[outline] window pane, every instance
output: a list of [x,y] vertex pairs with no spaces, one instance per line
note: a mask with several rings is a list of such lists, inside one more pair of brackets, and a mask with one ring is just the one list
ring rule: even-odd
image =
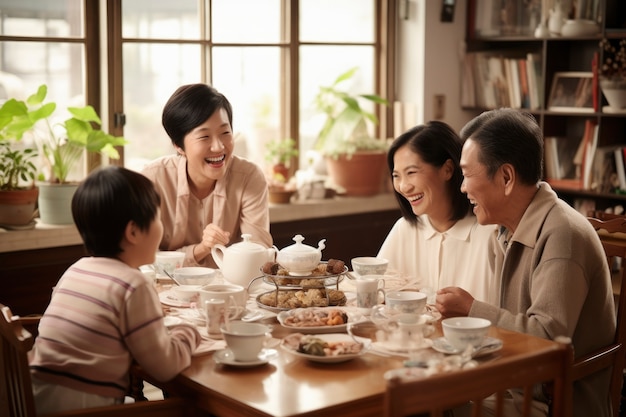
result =
[[22,0],[3,0],[0,9],[0,34],[11,36],[25,36],[32,37],[36,36],[47,37],[83,37],[82,17],[84,14],[81,0],[52,0],[40,1],[32,0],[28,1]]
[[281,41],[281,0],[216,0],[212,1],[213,9],[213,42],[248,43],[273,43]]
[[0,47],[2,51],[0,55],[0,101],[15,96],[23,98],[35,92],[40,84],[48,84],[48,98],[56,101],[61,108],[69,104],[78,105],[84,104],[85,98],[84,57],[83,46],[79,44],[74,44],[51,42],[47,43],[37,42],[1,42]]
[[199,0],[179,0],[175,1],[165,0],[124,0],[122,4],[122,36],[126,38],[159,39],[199,39],[201,26],[199,16]]
[[248,158],[261,166],[265,165],[263,152],[266,143],[273,138],[280,137],[281,112],[280,51],[279,47],[215,47],[213,54],[213,86],[226,96],[233,106],[233,133],[240,135],[236,140],[235,153]]
[[[338,76],[354,67],[360,68],[352,79],[344,82],[340,87],[353,94],[371,94],[375,92],[374,73],[373,65],[374,59],[374,48],[370,46],[302,46],[300,52],[300,149],[311,149],[325,120],[325,115],[315,108],[314,99],[321,86],[330,86]],[[368,101],[362,101],[361,106],[373,112],[375,107]],[[300,153],[300,167],[307,167],[305,152]],[[318,62],[325,62],[321,67]]]
[[200,46],[194,45],[147,44],[125,44],[123,48],[124,58],[124,109],[126,116],[124,135],[130,142],[125,148],[124,162],[126,167],[140,171],[146,162],[174,151],[171,142],[161,125],[161,115],[163,107],[171,95],[180,85],[201,81]]
[[300,28],[300,42],[364,42],[373,43],[375,39],[375,13],[374,0],[300,0],[300,14],[299,18]]

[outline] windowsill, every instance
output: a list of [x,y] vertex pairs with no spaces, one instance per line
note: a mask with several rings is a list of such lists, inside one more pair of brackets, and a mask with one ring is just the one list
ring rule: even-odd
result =
[[[283,205],[275,204],[270,204],[270,223],[278,223],[318,218],[392,210],[397,209],[397,202],[391,193],[384,193],[370,197],[337,197],[333,199],[298,202]],[[0,253],[56,247],[81,245],[82,241],[79,234],[74,225],[49,225],[38,223],[34,229],[19,231],[7,231],[0,228]]]

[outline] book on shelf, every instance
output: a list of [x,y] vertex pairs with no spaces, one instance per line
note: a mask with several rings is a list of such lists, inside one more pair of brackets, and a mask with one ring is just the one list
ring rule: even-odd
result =
[[583,190],[591,188],[591,182],[594,174],[593,170],[597,144],[597,126],[594,121],[588,120],[585,124],[585,128],[582,137],[578,139],[570,137],[546,137],[544,140],[544,163],[546,171],[546,181],[555,187],[565,189]]
[[469,107],[494,108],[504,107],[536,109],[540,107],[540,97],[542,86],[538,85],[541,81],[540,73],[541,69],[539,55],[531,53],[521,55],[505,51],[483,51],[467,53],[463,60],[462,92],[461,97],[462,105]]
[[585,148],[583,154],[582,166],[583,170],[583,189],[587,190],[591,188],[592,169],[598,141],[598,126],[595,121],[588,119],[585,123],[585,134],[584,132]]
[[594,155],[591,179],[590,188],[599,193],[609,193],[617,187],[617,176],[614,147],[598,147]]
[[583,141],[565,137],[546,137],[544,142],[546,177],[551,180],[575,180],[580,182],[581,178],[581,172]]

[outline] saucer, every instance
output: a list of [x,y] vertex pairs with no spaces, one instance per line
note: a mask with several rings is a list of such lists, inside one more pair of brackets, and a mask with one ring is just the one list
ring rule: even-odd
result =
[[274,349],[263,349],[258,356],[258,360],[248,361],[236,361],[233,354],[231,350],[227,348],[215,352],[213,356],[215,362],[226,365],[238,367],[247,367],[263,365],[268,363],[269,361],[277,356],[277,351]]
[[190,307],[190,302],[187,302],[179,300],[171,289],[159,292],[159,299],[161,304],[172,307]]
[[[499,339],[491,337],[485,337],[481,346],[477,349],[481,349],[474,357],[480,357],[497,351],[502,348],[502,341]],[[446,354],[458,354],[462,352],[461,350],[453,348],[444,337],[440,337],[435,339],[434,338],[432,347],[437,351]],[[490,347],[482,349],[484,347],[490,345]]]

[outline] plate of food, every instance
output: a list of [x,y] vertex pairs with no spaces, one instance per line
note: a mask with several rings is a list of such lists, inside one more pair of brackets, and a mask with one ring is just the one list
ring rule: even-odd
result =
[[348,361],[358,357],[367,351],[370,347],[371,341],[365,338],[353,337],[347,334],[341,333],[333,333],[314,335],[298,333],[293,333],[282,339],[280,346],[286,351],[294,355],[314,362],[325,363],[338,363]]
[[290,289],[284,290],[280,289],[268,291],[258,295],[256,299],[258,306],[277,313],[297,308],[337,306],[345,305],[347,301],[345,293],[339,290],[320,288],[312,288],[308,289]]
[[313,334],[326,333],[335,333],[346,332],[347,324],[359,321],[363,316],[354,309],[338,307],[310,307],[308,308],[298,308],[280,312],[277,316],[279,323],[284,327],[291,330],[295,330],[301,333]]
[[349,270],[342,261],[336,261],[330,264],[329,261],[322,261],[312,270],[310,274],[302,276],[298,275],[293,275],[285,268],[279,264],[274,262],[268,262],[260,269],[263,274],[263,281],[268,284],[283,287],[304,287],[315,288],[336,286],[343,280],[344,274]]

